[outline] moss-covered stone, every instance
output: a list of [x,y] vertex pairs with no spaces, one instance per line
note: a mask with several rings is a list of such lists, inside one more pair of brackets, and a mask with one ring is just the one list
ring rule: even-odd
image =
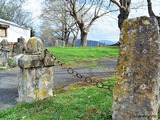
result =
[[123,24],[121,32],[120,41],[121,45],[120,46],[120,50],[118,58],[117,70],[116,75],[116,83],[114,87],[113,93],[114,98],[113,109],[113,119],[118,120],[140,120],[140,118],[144,120],[157,120],[158,104],[157,106],[159,95],[159,91],[158,86],[159,82],[158,73],[159,71],[158,66],[158,62],[156,58],[158,57],[158,45],[156,41],[159,39],[159,30],[157,22],[155,18],[141,17],[138,18],[126,20]]
[[[49,96],[53,96],[52,90],[53,84],[53,66],[49,66],[45,67],[44,63],[42,61],[42,56],[39,54],[34,54],[32,53],[36,53],[36,48],[35,51],[31,48],[30,47],[30,50],[32,49],[34,52],[26,55],[23,55],[19,58],[18,63],[18,64],[20,68],[20,73],[18,78],[19,80],[19,90],[18,88],[19,96],[19,101],[23,101],[30,102],[34,100],[41,99],[43,99]],[[32,46],[31,47],[35,47],[34,46],[38,47],[39,46],[35,44],[38,44],[37,39],[31,38],[27,44],[32,44]]]
[[31,37],[28,41],[26,45],[26,52],[30,54],[40,54],[42,50],[43,46],[43,44],[41,40],[39,38],[35,37]]

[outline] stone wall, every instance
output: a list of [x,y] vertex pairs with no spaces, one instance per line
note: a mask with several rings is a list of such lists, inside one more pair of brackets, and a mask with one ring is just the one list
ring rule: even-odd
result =
[[160,58],[159,53],[158,54],[159,49],[158,42],[160,42],[159,37],[159,29],[157,21],[155,18],[141,17],[134,19],[130,19],[124,22],[122,28],[120,40],[121,45],[120,46],[120,50],[118,58],[118,62],[116,76],[116,83],[113,92],[114,99],[113,106],[113,111],[112,118],[115,120],[158,120],[157,116],[159,104],[158,105],[159,95],[159,81],[160,79],[158,75],[159,71],[159,66],[158,66]]

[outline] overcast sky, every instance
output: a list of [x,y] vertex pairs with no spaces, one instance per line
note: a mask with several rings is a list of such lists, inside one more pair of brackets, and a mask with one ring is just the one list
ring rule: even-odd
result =
[[[119,40],[119,30],[117,22],[117,14],[114,13],[114,15],[108,14],[109,15],[98,19],[94,24],[91,29],[88,35],[88,40],[110,40],[116,42]],[[44,0],[28,0],[27,5],[26,3],[25,8],[30,10],[33,14],[33,15],[36,19],[35,23],[37,27],[36,26],[37,31],[40,24],[40,21],[38,21],[38,18],[40,14],[42,7],[42,1]],[[146,0],[131,0],[133,1],[132,4],[136,6],[141,4],[142,2],[144,6],[137,10],[138,9],[131,9],[131,14],[130,12],[129,18],[132,18],[140,16],[148,16],[147,9],[146,5],[147,5],[145,1],[148,1]],[[153,9],[156,15],[160,15],[160,0],[152,0],[155,1],[151,4],[153,4]],[[133,5],[132,7],[134,7]]]

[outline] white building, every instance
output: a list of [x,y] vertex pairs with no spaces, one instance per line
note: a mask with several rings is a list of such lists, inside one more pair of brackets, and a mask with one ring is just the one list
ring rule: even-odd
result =
[[23,37],[25,40],[25,41],[29,41],[28,40],[30,37],[30,29],[28,28],[26,28],[17,24],[13,22],[8,21],[1,19],[0,20],[0,43],[3,39],[7,39],[9,43],[10,42],[17,42],[17,38]]

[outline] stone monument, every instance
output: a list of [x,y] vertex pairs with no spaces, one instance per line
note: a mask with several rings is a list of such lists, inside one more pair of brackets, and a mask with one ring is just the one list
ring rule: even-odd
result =
[[26,48],[26,54],[21,56],[18,61],[18,65],[20,69],[19,80],[19,86],[18,90],[19,94],[19,101],[21,101],[30,102],[34,100],[43,99],[49,96],[51,96],[53,95],[52,91],[53,83],[53,65],[51,66],[44,66],[43,57],[41,54],[42,48],[43,48],[43,44],[41,40],[40,39],[36,37],[31,37],[27,43]]
[[15,55],[13,54],[19,55],[17,54],[22,54],[25,50],[25,39],[23,37],[19,37],[21,38],[18,38],[16,43],[13,44],[12,54]]
[[7,39],[3,39],[0,44],[0,64],[2,64],[2,66],[7,66],[8,62],[9,55],[10,49],[9,43]]
[[159,68],[160,56],[160,52],[159,48],[158,43],[160,43],[159,34],[159,29],[157,21],[155,18],[139,17],[140,18],[126,20],[123,24],[121,32],[120,43],[121,43],[120,48],[118,59],[116,77],[116,83],[113,90],[113,95],[114,99],[113,106],[113,111],[112,116],[113,120],[158,120],[159,95],[159,89],[160,73]]

